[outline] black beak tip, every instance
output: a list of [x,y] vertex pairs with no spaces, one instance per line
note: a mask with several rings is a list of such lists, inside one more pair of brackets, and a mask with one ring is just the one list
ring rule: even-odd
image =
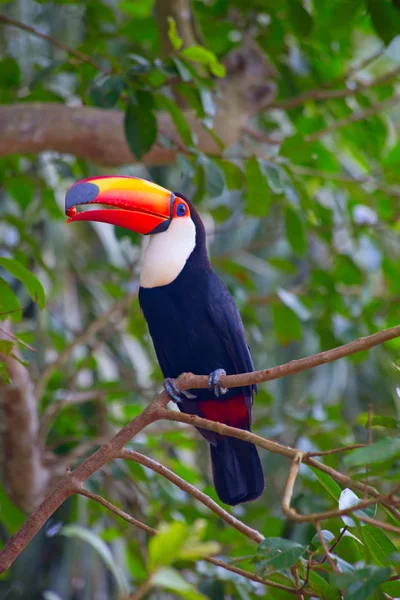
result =
[[67,191],[65,201],[65,212],[67,213],[68,210],[73,207],[80,204],[86,204],[95,200],[100,192],[98,186],[92,183],[86,182],[82,182],[74,185]]

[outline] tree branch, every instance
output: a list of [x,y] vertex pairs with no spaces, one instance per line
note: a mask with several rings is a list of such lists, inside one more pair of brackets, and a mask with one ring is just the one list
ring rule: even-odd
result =
[[124,449],[119,454],[120,458],[131,460],[151,469],[164,477],[173,483],[182,490],[188,493],[210,509],[229,525],[239,531],[247,537],[259,544],[265,538],[262,534],[256,530],[249,527],[222,508],[208,496],[161,464],[156,461],[145,456],[135,451]]
[[[293,459],[297,455],[298,450],[281,445],[246,431],[234,428],[195,416],[166,410],[169,398],[164,391],[134,419],[72,472],[67,472],[57,487],[42,504],[36,512],[31,515],[16,535],[7,542],[0,554],[0,573],[8,569],[18,555],[51,515],[67,497],[81,488],[86,480],[108,462],[119,456],[123,447],[128,441],[149,424],[160,419],[184,422],[213,431],[252,442],[266,449]],[[249,384],[278,378],[320,365],[369,348],[394,338],[400,336],[400,325],[358,340],[335,349],[259,372],[225,377],[221,383],[225,386],[230,387]],[[367,492],[383,502],[381,494],[372,487],[356,481],[305,455],[302,461],[316,468],[349,487]],[[184,388],[196,387],[203,388],[207,386],[207,376],[197,376],[188,373],[179,380],[190,384]],[[399,533],[399,528],[374,520],[360,517],[359,519]],[[397,515],[397,511],[393,508],[394,499],[391,495],[389,503],[385,504]]]
[[372,88],[383,85],[397,78],[400,74],[400,66],[393,69],[366,83],[359,83],[353,87],[342,88],[338,89],[329,89],[317,88],[303,92],[297,96],[271,104],[271,108],[286,110],[291,110],[304,104],[309,101],[323,101],[344,98],[356,95],[364,92]]
[[63,50],[80,61],[86,63],[90,64],[96,69],[108,75],[111,71],[99,63],[95,61],[89,56],[70,47],[64,44],[51,36],[41,32],[32,26],[3,14],[0,14],[0,23],[2,23],[13,26],[19,29],[27,32],[50,43],[53,46]]
[[[12,354],[0,354],[0,362],[4,363],[10,379],[10,383],[3,381],[0,374],[0,380],[1,438],[1,446],[3,479],[11,497],[22,510],[29,512],[35,510],[47,492],[51,477],[51,471],[44,465],[42,450],[38,440],[39,422],[36,399],[28,370],[20,361],[18,349],[15,345]],[[5,322],[0,331],[0,340],[12,336],[9,322]]]
[[[107,500],[100,496],[82,487],[75,492],[95,501],[109,510],[127,522],[141,529],[151,535],[155,535],[157,530],[136,519]],[[218,559],[211,557],[205,557],[204,560],[209,563],[229,571],[240,575],[252,581],[272,587],[297,595],[297,591],[294,589],[260,577],[250,572],[228,564]]]
[[[296,374],[304,370],[310,369],[345,357],[363,351],[368,350],[375,346],[382,344],[390,340],[400,337],[400,325],[383,330],[374,334],[360,338],[354,341],[327,351],[303,358],[291,361],[279,366],[249,373],[234,375],[229,375],[221,377],[221,382],[222,386],[227,388],[234,387],[238,387],[261,383]],[[193,388],[204,389],[208,388],[208,376],[201,376],[190,373],[184,373],[176,380],[181,391]]]
[[395,106],[400,103],[400,95],[398,94],[385,101],[379,102],[374,104],[370,107],[368,109],[356,111],[349,116],[336,121],[327,127],[319,130],[303,138],[307,142],[313,142],[346,126],[359,121],[365,120],[379,112],[386,110]]

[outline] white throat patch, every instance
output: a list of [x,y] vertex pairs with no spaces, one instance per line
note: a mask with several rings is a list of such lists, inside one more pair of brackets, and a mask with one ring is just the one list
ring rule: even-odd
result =
[[150,242],[145,252],[140,278],[140,285],[145,288],[151,288],[167,285],[175,280],[184,267],[187,260],[195,247],[196,241],[196,231],[194,223],[190,217],[183,217],[179,218],[175,217],[166,231],[150,236]]

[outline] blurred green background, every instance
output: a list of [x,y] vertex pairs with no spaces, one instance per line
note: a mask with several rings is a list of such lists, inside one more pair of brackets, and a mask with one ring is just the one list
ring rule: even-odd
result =
[[[125,230],[95,223],[66,226],[63,205],[66,190],[75,180],[94,175],[116,173],[144,177],[193,198],[205,222],[212,265],[229,287],[242,315],[257,370],[331,348],[400,322],[400,242],[399,238],[400,168],[399,122],[400,8],[396,0],[246,0],[130,0],[44,1],[0,1],[0,300],[1,402],[2,482],[0,486],[0,539],[4,543],[68,466],[73,467],[142,410],[161,388],[162,377],[136,296],[144,240]],[[370,403],[376,417],[373,438],[396,437],[400,408],[398,339],[371,351],[260,386],[254,409],[254,432],[308,452],[367,442],[366,415]],[[149,577],[148,536],[84,498],[75,497],[65,503],[0,580],[1,599],[98,600],[126,597]],[[187,537],[194,526],[202,530],[202,541],[218,541],[221,555],[252,571],[256,547],[189,496],[158,475],[136,464],[116,461],[91,478],[86,485],[155,529],[163,522],[185,524]],[[211,479],[207,445],[192,428],[159,421],[137,436],[129,446],[161,462],[217,501]],[[149,598],[293,598],[202,562],[187,562],[176,556],[173,562],[189,588],[182,591],[170,572],[147,592]],[[232,513],[267,536],[282,537],[307,546],[315,534],[313,525],[293,525],[284,518],[280,504],[289,466],[287,458],[261,452],[267,483],[265,494],[255,502],[232,509]],[[315,512],[338,505],[306,466],[296,486],[294,505],[299,512]],[[391,545],[380,562],[368,548],[368,540],[342,539],[341,558],[354,566],[359,560],[372,567],[386,566]],[[371,469],[369,481],[383,492],[399,477],[399,454]],[[12,381],[6,367],[15,352],[24,363]],[[324,462],[344,471],[341,454],[324,458]],[[337,536],[344,522],[338,519],[323,524]],[[391,597],[400,597],[398,582],[385,591]],[[286,570],[276,580],[291,585]],[[172,539],[160,541],[167,554]],[[365,468],[351,472],[363,480]]]

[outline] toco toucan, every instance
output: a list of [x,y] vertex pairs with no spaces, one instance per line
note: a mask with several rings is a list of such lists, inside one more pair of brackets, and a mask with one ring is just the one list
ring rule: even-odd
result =
[[[66,197],[66,211],[69,221],[96,221],[113,224],[150,236],[150,242],[145,253],[140,278],[139,301],[149,328],[159,363],[165,378],[164,384],[168,393],[177,403],[181,411],[250,431],[253,396],[256,390],[255,386],[225,389],[221,387],[220,375],[253,372],[253,365],[240,314],[227,288],[212,269],[208,259],[204,226],[193,204],[183,196],[140,178],[117,176],[91,177],[76,183],[68,191]],[[257,450],[253,444],[199,428],[200,432],[210,444],[214,483],[220,501],[232,505],[256,499],[264,490],[264,476]],[[179,392],[174,380],[183,372],[201,374],[210,373],[209,388]],[[75,206],[98,204],[107,207],[77,213]]]

